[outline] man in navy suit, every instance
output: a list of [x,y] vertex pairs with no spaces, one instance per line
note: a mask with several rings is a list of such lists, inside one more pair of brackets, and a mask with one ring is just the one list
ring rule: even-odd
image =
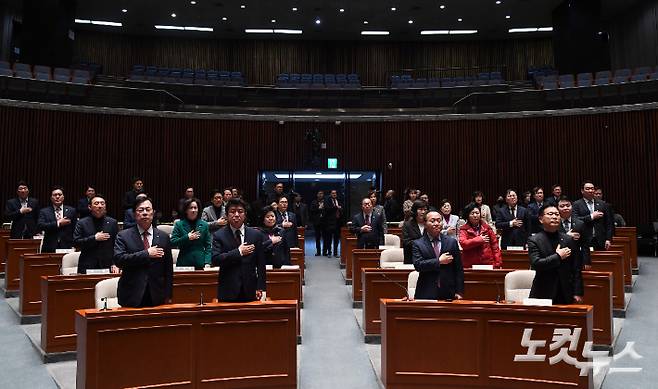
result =
[[531,266],[536,272],[530,292],[530,297],[535,298],[552,299],[554,304],[562,304],[581,303],[584,290],[581,271],[582,261],[580,248],[576,242],[568,235],[559,231],[560,225],[560,214],[556,206],[546,205],[539,209],[539,219],[544,229],[528,239],[528,253]]
[[414,268],[419,272],[419,276],[415,292],[414,299],[446,300],[462,299],[464,291],[464,276],[459,247],[454,238],[441,234],[443,218],[439,212],[431,211],[425,214],[425,228],[423,237],[413,241],[412,256]]
[[604,202],[595,198],[594,194],[595,190],[594,184],[586,180],[581,187],[582,198],[574,202],[572,206],[574,215],[585,223],[584,233],[586,239],[595,250],[608,250],[612,241],[614,226],[614,217],[608,205]]
[[591,270],[591,264],[590,245],[586,238],[587,234],[585,230],[585,224],[579,219],[573,215],[572,208],[572,204],[568,197],[562,195],[558,202],[557,207],[560,214],[560,232],[567,234],[574,240],[579,247],[581,254],[583,266],[583,270]]
[[218,296],[218,301],[235,302],[244,302],[260,300],[266,288],[265,258],[262,245],[263,237],[261,232],[253,228],[245,226],[246,208],[244,201],[238,198],[233,198],[227,202],[226,208],[229,221],[229,226],[216,231],[213,235],[212,264],[219,267]]
[[91,198],[88,206],[90,215],[79,220],[74,231],[74,246],[81,251],[78,263],[78,268],[77,272],[80,274],[86,274],[87,269],[110,269],[112,273],[118,273],[118,268],[113,264],[114,248],[116,237],[118,233],[118,226],[116,220],[106,215],[106,203],[104,198],[98,194]]
[[526,209],[518,204],[518,198],[516,192],[509,188],[506,193],[506,206],[501,207],[500,211],[496,216],[496,228],[501,234],[501,248],[505,249],[509,246],[519,246],[523,247],[526,245],[527,237],[526,229],[525,225],[527,220],[527,216]]
[[28,186],[25,182],[20,181],[17,186],[17,197],[13,199],[9,199],[6,204],[5,211],[6,217],[12,222],[10,236],[11,239],[31,239],[36,232],[37,221],[39,212],[38,200],[29,196],[29,190]]
[[279,199],[276,213],[276,224],[283,229],[281,235],[286,242],[289,248],[298,247],[298,239],[296,215],[288,210],[289,203],[288,196],[282,195]]
[[61,187],[55,186],[51,192],[51,205],[40,210],[37,227],[40,230],[44,231],[44,235],[42,245],[41,252],[46,253],[50,253],[54,252],[58,249],[71,249],[73,242],[73,234],[77,220],[77,214],[74,208],[63,204],[64,200],[64,193]]
[[149,197],[137,199],[134,205],[134,212],[137,223],[134,227],[118,232],[114,248],[114,262],[121,270],[121,275],[118,286],[118,302],[123,307],[144,307],[155,306],[171,302],[173,285],[173,263],[169,236],[153,226],[154,208]]
[[379,246],[384,244],[384,235],[383,218],[381,214],[373,212],[373,205],[369,197],[364,197],[361,204],[362,211],[354,216],[352,221],[351,232],[357,236],[357,248],[378,248]]

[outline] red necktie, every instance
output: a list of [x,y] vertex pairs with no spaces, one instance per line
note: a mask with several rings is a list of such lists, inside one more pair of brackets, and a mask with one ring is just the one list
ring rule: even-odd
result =
[[366,225],[370,225],[371,224],[370,219],[370,215],[367,215],[366,218]]
[[143,241],[144,249],[147,250],[151,247],[150,246],[148,239],[149,234],[148,231],[144,231],[143,236]]

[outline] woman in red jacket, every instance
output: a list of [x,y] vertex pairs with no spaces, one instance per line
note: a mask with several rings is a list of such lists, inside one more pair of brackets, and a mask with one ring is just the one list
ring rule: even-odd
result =
[[474,202],[465,207],[463,216],[468,222],[459,228],[459,242],[462,248],[462,262],[464,268],[471,268],[474,264],[492,265],[496,268],[502,268],[502,257],[496,234],[488,224],[481,219],[480,209]]

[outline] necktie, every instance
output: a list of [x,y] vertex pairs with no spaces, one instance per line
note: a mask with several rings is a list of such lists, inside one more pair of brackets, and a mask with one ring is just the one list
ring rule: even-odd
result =
[[62,212],[61,207],[57,207],[55,211],[56,220],[60,220],[62,217]]
[[440,241],[437,237],[437,239],[433,240],[432,244],[433,246],[434,252],[436,256],[437,259],[439,259],[440,255],[440,250],[441,248]]
[[143,237],[143,241],[144,249],[147,250],[150,248],[149,240],[148,239],[149,233],[148,231],[144,231],[142,235]]
[[516,212],[515,206],[514,208],[510,208],[510,212],[514,219],[515,217],[516,219],[516,215],[515,210]]
[[236,230],[235,233],[235,238],[238,245],[242,245],[241,232],[240,230]]
[[288,217],[287,212],[284,212],[283,215],[283,219],[286,223],[288,221]]
[[588,203],[588,207],[590,211],[590,213],[593,213],[594,211],[594,204],[592,200],[589,200]]
[[366,215],[366,225],[370,225],[371,224],[370,219],[370,215]]
[[567,232],[570,230],[569,220],[567,219],[565,219],[563,223],[563,225],[566,233]]

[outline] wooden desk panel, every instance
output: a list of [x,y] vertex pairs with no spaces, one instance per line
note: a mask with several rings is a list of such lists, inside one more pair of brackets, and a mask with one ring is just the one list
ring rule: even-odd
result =
[[530,262],[528,252],[527,250],[519,251],[501,250],[501,252],[503,263],[503,268],[507,269],[520,270],[530,270]]
[[379,249],[354,249],[352,252],[352,266],[354,274],[358,276],[353,277],[352,284],[353,302],[357,302],[361,301],[363,288],[362,287],[362,281],[361,270],[365,268],[378,268],[380,264],[380,255],[383,250]]
[[613,244],[618,237],[628,237],[630,240],[630,256],[632,269],[639,269],[638,262],[637,239],[637,231],[636,227],[617,227],[615,230],[615,237],[613,237]]
[[[109,311],[88,310],[76,311],[75,321],[80,340],[77,347],[77,376],[76,385],[78,389],[90,388],[161,387],[208,388],[214,387],[235,388],[297,388],[297,370],[295,300],[259,303],[214,303],[202,306],[186,304],[137,309],[121,309]],[[151,363],[126,363],[128,355],[131,361],[148,361]]]
[[[41,294],[43,298],[42,307],[41,348],[47,353],[74,351],[76,344],[76,336],[74,330],[74,310],[95,308],[94,292],[96,283],[104,279],[113,277],[116,275],[77,275],[75,276],[57,276],[41,277]],[[218,276],[217,272],[203,271],[196,272],[174,272],[173,289],[173,303],[198,303],[200,299],[200,292],[204,292],[204,302],[208,303],[217,298],[217,288]],[[298,270],[267,270],[267,294],[271,299],[302,300],[301,276]]]
[[631,250],[630,239],[627,237],[617,237],[615,242],[611,244],[609,251],[622,251],[624,260],[624,284],[627,286],[632,286],[632,271],[631,254]]
[[596,251],[591,252],[592,268],[594,271],[603,272],[608,272],[612,274],[612,283],[613,287],[612,292],[613,304],[613,308],[622,310],[625,309],[625,292],[623,276],[624,266],[623,257],[623,253],[619,251]]
[[301,274],[302,280],[303,281],[305,280],[304,276],[305,272],[305,256],[304,252],[299,249],[294,248],[290,250],[291,262],[292,263],[290,264],[299,266]]
[[41,244],[41,240],[37,239],[8,239],[6,244],[7,246],[7,260],[5,270],[5,290],[8,292],[18,292],[20,287],[20,275],[19,260],[21,255],[28,253],[37,253]]
[[592,307],[578,305],[543,307],[462,301],[456,302],[403,302],[395,300],[381,300],[382,340],[382,381],[387,389],[429,388],[455,388],[462,387],[486,389],[495,388],[534,388],[539,389],[575,387],[588,389],[593,387],[592,373],[584,377],[579,376],[580,370],[563,362],[550,366],[547,360],[540,362],[514,362],[514,355],[527,353],[527,349],[520,345],[525,327],[533,329],[532,340],[547,340],[546,347],[537,348],[537,354],[554,355],[548,348],[555,328],[583,328],[576,350],[570,353],[582,360],[582,352],[585,342],[592,339]]
[[61,265],[63,254],[25,254],[19,259],[20,277],[19,312],[23,315],[41,315],[41,301],[42,303],[40,283],[41,276],[52,276],[60,274]]
[[354,237],[349,231],[348,227],[341,227],[340,232],[340,265],[346,266],[347,259],[349,256],[349,251],[347,247],[347,237]]
[[352,265],[353,267],[352,252],[356,249],[357,245],[357,238],[351,236],[346,238],[346,245],[344,251],[341,247],[341,252],[345,251],[347,256],[346,257],[346,280],[352,280],[353,274]]
[[5,272],[5,268],[7,253],[7,248],[6,243],[10,236],[10,230],[0,229],[0,273],[4,273]]
[[[362,277],[364,286],[363,297],[363,320],[366,337],[376,336],[380,334],[379,300],[383,298],[403,298],[406,294],[408,274],[413,270],[393,269],[362,269]],[[585,291],[584,303],[595,307],[593,311],[593,335],[594,343],[598,345],[612,345],[613,335],[612,294],[612,274],[604,272],[584,271],[583,276]],[[505,275],[513,270],[509,269],[483,270],[473,270],[465,269],[465,298],[471,300],[495,301],[499,295],[502,302],[505,298],[504,291],[504,281]]]

